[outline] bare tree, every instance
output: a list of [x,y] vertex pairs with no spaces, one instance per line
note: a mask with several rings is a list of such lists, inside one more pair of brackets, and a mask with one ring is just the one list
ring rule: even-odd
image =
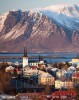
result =
[[11,76],[3,70],[0,70],[0,92],[3,92],[9,89],[11,85]]

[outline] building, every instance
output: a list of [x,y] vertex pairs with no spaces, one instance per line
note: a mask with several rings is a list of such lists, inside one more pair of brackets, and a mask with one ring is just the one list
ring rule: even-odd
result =
[[67,79],[71,80],[72,78],[72,76],[75,72],[71,70],[67,70],[64,75]]
[[2,94],[0,94],[0,100],[16,100],[16,97],[12,95]]
[[24,46],[24,50],[23,63],[23,73],[24,71],[26,66],[28,66],[28,58],[27,54],[27,50]]
[[44,64],[44,62],[43,57],[39,55],[39,64]]
[[24,71],[24,75],[28,77],[33,76],[37,76],[39,74],[39,70],[35,69],[29,69]]
[[45,94],[41,92],[39,93],[33,92],[35,93],[18,93],[16,96],[16,100],[39,100],[37,99],[41,100],[46,100],[46,98],[44,99],[43,98],[41,99],[42,96],[45,95]]
[[72,77],[72,82],[73,80],[74,84],[79,84],[79,73],[75,73]]
[[43,57],[39,55],[39,58],[38,67],[41,71],[42,70],[46,68],[46,66],[44,62]]
[[74,72],[76,71],[76,68],[73,66],[71,66],[67,69]]
[[47,85],[54,85],[54,81],[55,81],[54,77],[48,73],[44,72],[42,72],[38,77],[38,84]]
[[76,57],[72,59],[71,62],[68,63],[71,63],[73,65],[77,65],[79,62],[79,57]]
[[29,64],[29,66],[34,66],[38,67],[38,62],[34,61],[30,61]]
[[[54,98],[57,98],[57,100],[66,100],[69,99],[69,100],[73,100],[76,95],[76,92],[74,90],[70,90],[70,91],[61,91],[61,90],[57,91],[52,94],[53,100]],[[55,99],[56,100],[56,99]]]
[[63,77],[66,72],[66,70],[61,69],[63,70],[58,70],[56,73],[56,77],[59,78]]
[[22,75],[23,71],[21,69],[17,68],[15,68],[14,73],[18,75]]
[[8,66],[10,67],[6,67],[5,71],[8,72],[13,73],[14,69],[14,67],[12,66]]
[[55,88],[58,89],[64,89],[62,88],[67,89],[72,89],[73,87],[73,82],[71,81],[66,81],[56,80],[55,83]]
[[60,69],[56,68],[51,68],[50,71],[51,75],[55,77],[56,77],[56,72]]

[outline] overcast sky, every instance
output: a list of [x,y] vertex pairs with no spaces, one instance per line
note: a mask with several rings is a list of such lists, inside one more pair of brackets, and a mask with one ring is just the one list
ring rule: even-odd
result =
[[64,4],[62,3],[69,4],[79,4],[79,0],[0,0],[0,13],[6,12],[11,10],[16,9],[28,10],[34,8],[44,7],[57,4]]

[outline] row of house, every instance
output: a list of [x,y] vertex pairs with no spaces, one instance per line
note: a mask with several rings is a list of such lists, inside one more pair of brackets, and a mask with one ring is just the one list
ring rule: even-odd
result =
[[56,77],[55,77],[47,72],[45,72],[38,69],[40,69],[47,68],[43,60],[39,57],[39,61],[35,63],[35,62],[30,63],[30,65],[29,67],[27,52],[26,48],[24,48],[23,64],[23,65],[22,69],[17,68],[19,67],[15,68],[11,66],[10,66],[5,69],[7,73],[8,72],[11,71],[13,74],[14,68],[16,70],[17,74],[21,74],[25,77],[36,76],[38,77],[38,84],[47,85],[45,84],[51,85],[55,85],[55,88],[58,89],[64,88],[67,89],[75,87],[74,86],[74,84],[78,83],[79,81],[79,76],[76,72],[75,74],[76,68],[72,66],[69,67],[67,71],[62,69],[61,70],[57,68],[51,68],[52,73],[56,74]]
[[50,95],[46,95],[44,92],[40,93],[18,93],[20,94],[16,95],[16,99],[21,100],[19,99],[24,100],[31,100],[35,98],[35,99],[42,100],[67,100],[67,99],[71,100],[75,100],[74,97],[76,96],[76,92],[72,90],[70,91],[59,91],[61,90],[57,91],[53,93]]

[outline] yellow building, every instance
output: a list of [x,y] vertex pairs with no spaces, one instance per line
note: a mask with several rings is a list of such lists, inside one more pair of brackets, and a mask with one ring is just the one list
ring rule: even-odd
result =
[[69,89],[73,88],[73,82],[71,81],[66,81],[56,80],[55,83],[55,87],[56,89],[60,89],[64,88],[65,89]]
[[54,85],[54,77],[48,73],[44,72],[40,74],[38,78],[38,84],[47,85]]
[[68,63],[74,64],[78,64],[79,62],[79,58],[77,56],[75,59],[74,57],[71,61],[71,62]]

